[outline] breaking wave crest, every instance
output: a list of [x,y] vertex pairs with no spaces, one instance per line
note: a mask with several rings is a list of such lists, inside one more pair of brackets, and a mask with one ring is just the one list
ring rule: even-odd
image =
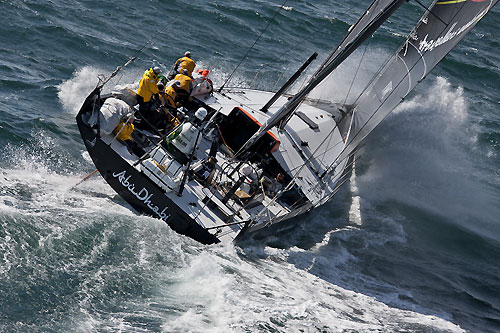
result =
[[65,111],[76,115],[80,109],[86,97],[96,86],[98,81],[97,76],[103,72],[95,67],[86,66],[74,72],[72,78],[62,83],[58,87],[58,96],[63,106]]
[[[479,172],[473,172],[482,168],[481,163],[489,154],[477,145],[478,125],[468,111],[468,106],[461,87],[454,88],[447,79],[438,76],[433,83],[408,101],[403,102],[372,135],[373,141],[365,151],[365,158],[370,159],[368,170],[358,178],[358,184],[365,196],[374,202],[394,201],[435,213],[456,224],[487,237],[495,237],[500,234],[500,229],[496,222],[500,210],[488,193],[488,179],[483,178]],[[470,159],[471,154],[476,155],[476,159]]]

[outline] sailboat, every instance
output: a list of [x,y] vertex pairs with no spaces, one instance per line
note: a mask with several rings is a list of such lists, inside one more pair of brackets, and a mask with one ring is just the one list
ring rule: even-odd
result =
[[[312,99],[309,94],[322,82],[400,8],[406,0],[375,0],[347,33],[344,38],[296,94],[287,92],[317,55],[315,54],[276,92],[225,86],[202,90],[191,98],[189,105],[170,112],[171,123],[162,131],[133,130],[134,147],[118,139],[116,133],[104,130],[103,108],[126,103],[129,110],[136,111],[124,94],[103,93],[103,86],[133,59],[117,69],[108,79],[102,80],[86,99],[75,119],[84,143],[95,166],[107,183],[138,212],[166,222],[173,230],[205,244],[236,241],[248,233],[292,219],[328,202],[348,178],[356,155],[364,139],[412,90],[499,0],[436,0],[428,8],[396,53],[384,63],[355,100],[349,105],[336,104]],[[206,87],[206,79],[198,82]]]

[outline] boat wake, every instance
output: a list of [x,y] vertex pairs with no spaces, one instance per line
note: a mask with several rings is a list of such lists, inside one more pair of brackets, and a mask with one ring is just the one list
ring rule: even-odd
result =
[[[400,329],[417,330],[427,328],[444,331],[461,331],[458,327],[440,318],[400,309],[358,291],[360,285],[371,283],[373,288],[384,289],[374,281],[346,268],[357,261],[356,255],[351,254],[346,243],[362,239],[371,242],[378,236],[349,223],[345,227],[332,230],[331,226],[347,216],[331,217],[348,208],[348,204],[326,209],[312,219],[307,229],[325,230],[316,236],[325,238],[310,249],[294,246],[282,249],[249,240],[242,248],[231,245],[205,246],[173,232],[163,223],[148,217],[138,216],[113,200],[112,190],[98,177],[81,184],[83,192],[68,189],[81,178],[83,174],[69,174],[58,167],[44,162],[50,148],[10,147],[13,167],[4,170],[0,179],[2,218],[4,264],[0,276],[10,282],[15,274],[32,271],[33,278],[5,293],[18,293],[27,290],[40,291],[46,289],[56,297],[52,306],[63,308],[67,320],[59,324],[62,328],[103,329],[117,327],[136,329],[133,318],[139,322],[150,321],[149,329],[216,331],[230,328],[236,331],[279,328],[291,331],[318,329],[367,331]],[[120,303],[125,312],[118,316],[111,313],[107,307],[96,308],[98,303]],[[303,237],[300,230],[290,234],[289,245]],[[53,288],[69,278],[75,282],[57,290]],[[38,327],[53,328],[49,315]],[[43,306],[43,293],[30,304]],[[73,294],[71,303],[67,303],[63,294]],[[380,292],[387,298],[397,294]],[[130,293],[136,293],[138,298],[131,297]],[[91,190],[97,195],[88,195]]]
[[[482,162],[490,158],[489,152],[478,145],[479,125],[473,115],[469,113],[469,108],[462,87],[454,88],[445,78],[437,77],[432,84],[424,88],[414,97],[400,105],[381,127],[373,133],[373,139],[363,151],[364,172],[358,173],[357,184],[366,199],[375,204],[387,202],[397,202],[406,206],[420,209],[434,215],[440,216],[450,223],[489,238],[500,233],[496,221],[500,212],[498,206],[488,194],[489,181],[488,172],[483,172]],[[471,153],[477,159],[470,159]]]
[[75,71],[72,78],[62,83],[58,86],[58,97],[63,106],[65,111],[75,115],[77,114],[86,97],[97,85],[97,78],[99,74],[104,72],[103,70],[90,66],[86,66]]

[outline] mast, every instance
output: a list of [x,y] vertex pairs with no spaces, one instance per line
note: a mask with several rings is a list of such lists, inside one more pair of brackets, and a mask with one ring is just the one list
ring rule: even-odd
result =
[[326,61],[312,78],[307,85],[303,88],[260,127],[258,131],[247,141],[237,153],[239,155],[250,147],[271,128],[279,124],[290,117],[311,91],[318,85],[367,39],[378,27],[390,17],[393,13],[405,0],[375,0],[356,23],[350,28],[348,33],[333,53],[328,57]]

